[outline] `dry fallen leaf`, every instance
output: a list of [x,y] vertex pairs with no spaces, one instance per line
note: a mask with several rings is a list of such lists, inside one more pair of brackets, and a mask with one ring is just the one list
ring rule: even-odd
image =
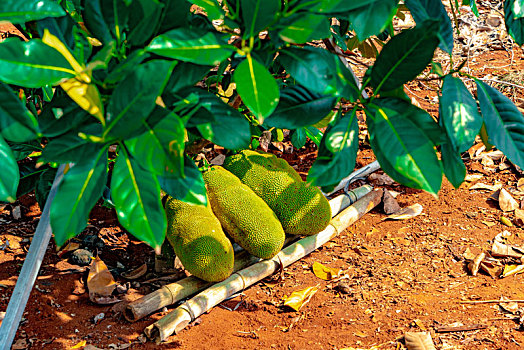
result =
[[491,221],[481,221],[482,223],[488,227],[491,227],[496,225],[496,223]]
[[474,260],[476,256],[473,252],[472,253],[469,247],[468,247],[463,254],[463,257],[467,260]]
[[506,212],[509,211],[513,211],[519,207],[518,203],[517,202],[506,190],[502,188],[500,191],[498,199],[500,209]]
[[147,273],[147,264],[145,263],[131,271],[122,273],[122,277],[131,280],[137,279],[143,276]]
[[502,184],[499,184],[491,185],[479,182],[478,182],[469,187],[469,190],[485,190],[496,191],[502,188]]
[[517,190],[520,192],[524,192],[524,177],[522,178],[520,178],[517,183]]
[[472,182],[477,181],[483,178],[485,176],[481,174],[467,174],[465,177],[464,181],[468,182]]
[[402,209],[395,213],[388,216],[384,219],[383,220],[391,219],[394,220],[404,220],[412,218],[422,213],[423,207],[419,204],[417,203]]
[[60,258],[69,252],[75,251],[75,250],[79,249],[81,245],[79,243],[75,242],[69,242],[65,247],[60,250],[57,254]]
[[89,270],[89,274],[87,280],[87,285],[89,292],[89,297],[92,302],[99,304],[111,304],[120,301],[115,297],[112,294],[116,286],[116,283],[106,265],[99,257],[96,257],[91,264]]
[[519,259],[524,255],[520,250],[518,247],[514,247],[510,245],[503,243],[499,241],[495,240],[493,243],[491,251],[492,256],[503,257],[508,257],[519,258]]
[[503,278],[506,277],[520,273],[524,271],[524,265],[519,265],[511,264],[509,265],[505,265],[504,269],[501,276],[499,277]]
[[340,272],[340,269],[331,268],[323,265],[317,262],[314,262],[312,267],[314,275],[324,280],[331,280],[339,276]]
[[503,216],[501,216],[500,221],[503,224],[509,227],[512,227],[513,225],[511,221],[507,217]]
[[515,215],[515,223],[520,226],[524,226],[524,210],[520,209],[516,209],[514,213]]
[[79,342],[75,345],[70,348],[72,349],[76,349],[86,346],[87,343],[86,340],[83,340]]
[[479,270],[481,262],[483,261],[486,256],[487,255],[483,252],[476,256],[475,258],[472,262],[468,264],[468,267],[470,271],[473,276],[476,276]]
[[433,341],[429,332],[406,332],[404,337],[406,346],[408,350],[436,350]]
[[312,297],[318,290],[318,284],[317,286],[311,287],[301,290],[292,292],[289,297],[284,297],[284,305],[290,307],[296,311],[298,311],[306,304],[310,301]]

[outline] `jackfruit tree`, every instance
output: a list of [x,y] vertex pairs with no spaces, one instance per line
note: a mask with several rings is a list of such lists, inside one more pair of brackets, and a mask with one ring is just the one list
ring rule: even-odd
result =
[[[1,0],[0,19],[15,25],[20,35],[0,41],[0,201],[12,202],[32,190],[42,208],[46,202],[56,242],[59,246],[85,228],[90,211],[100,198],[114,207],[122,227],[157,249],[163,242],[168,222],[160,200],[161,189],[177,200],[206,207],[207,201],[205,182],[192,157],[204,143],[214,143],[232,152],[257,148],[262,136],[271,133],[279,137],[288,129],[295,148],[301,148],[308,138],[318,144],[318,156],[308,175],[307,186],[330,189],[354,169],[358,143],[357,115],[365,115],[370,144],[383,169],[395,180],[405,185],[437,194],[444,174],[455,187],[463,181],[466,171],[460,155],[481,135],[485,143],[495,145],[517,166],[524,167],[524,118],[516,106],[496,89],[465,72],[466,61],[456,61],[453,55],[456,19],[462,3],[476,13],[475,0],[450,1],[447,9],[440,0],[148,0]],[[440,85],[438,117],[412,104],[402,86],[431,70],[432,80]],[[521,0],[505,0],[503,6],[506,29],[518,46],[524,44],[524,14]],[[356,78],[346,57],[360,50],[368,56],[370,49],[377,57],[364,76]],[[59,165],[66,165],[63,177],[52,200],[46,201]],[[417,25],[400,30],[393,23],[410,14]],[[434,62],[436,50],[445,53],[446,66]],[[466,86],[464,80],[475,81],[475,96]]]

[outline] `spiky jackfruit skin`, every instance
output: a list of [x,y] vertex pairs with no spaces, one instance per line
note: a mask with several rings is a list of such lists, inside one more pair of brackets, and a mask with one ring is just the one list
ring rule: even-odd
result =
[[197,277],[209,282],[220,282],[230,276],[233,271],[234,255],[232,244],[223,232],[221,225],[209,206],[191,205],[171,197],[166,201],[165,208],[168,221],[167,238],[186,270]]
[[329,203],[317,187],[307,185],[296,171],[284,160],[278,158],[272,154],[245,150],[240,153],[227,158],[222,166],[234,174],[268,204],[278,217],[286,233],[297,235],[312,235],[324,230],[331,220],[331,211]]
[[243,184],[237,177],[221,167],[217,166],[205,172],[203,176],[207,189],[208,198],[212,209],[224,228],[231,238],[252,255],[264,259],[268,259],[274,256],[282,249],[285,238],[285,234],[281,224],[277,217],[270,207],[247,186]]

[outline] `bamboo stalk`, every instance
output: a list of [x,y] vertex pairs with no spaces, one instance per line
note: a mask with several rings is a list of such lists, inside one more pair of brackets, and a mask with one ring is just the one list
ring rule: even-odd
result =
[[[166,306],[172,305],[211,286],[213,284],[199,279],[193,276],[191,276],[165,286],[139,299],[128,304],[123,312],[125,317],[129,322],[134,322]],[[334,198],[329,201],[331,208],[332,216],[335,216],[354,202],[372,191],[372,186],[366,185]],[[235,255],[235,261],[234,272],[238,271],[261,260],[244,252],[240,252]],[[297,239],[297,237],[293,236],[286,240],[285,246]]]
[[235,273],[226,280],[212,286],[181,305],[158,321],[147,327],[144,331],[148,338],[160,343],[174,333],[177,334],[191,322],[204,313],[234,294],[269,276],[279,269],[281,265],[285,267],[293,263],[312,252],[336,236],[381,202],[383,192],[381,188],[366,195],[335,217],[327,228],[316,235],[308,236],[285,248],[271,259],[261,261]]

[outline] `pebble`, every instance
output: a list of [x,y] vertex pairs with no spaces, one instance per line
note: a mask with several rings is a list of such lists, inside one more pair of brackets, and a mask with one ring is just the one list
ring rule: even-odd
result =
[[69,259],[71,264],[75,264],[81,266],[89,266],[93,260],[93,256],[91,252],[85,249],[76,249],[71,255]]

